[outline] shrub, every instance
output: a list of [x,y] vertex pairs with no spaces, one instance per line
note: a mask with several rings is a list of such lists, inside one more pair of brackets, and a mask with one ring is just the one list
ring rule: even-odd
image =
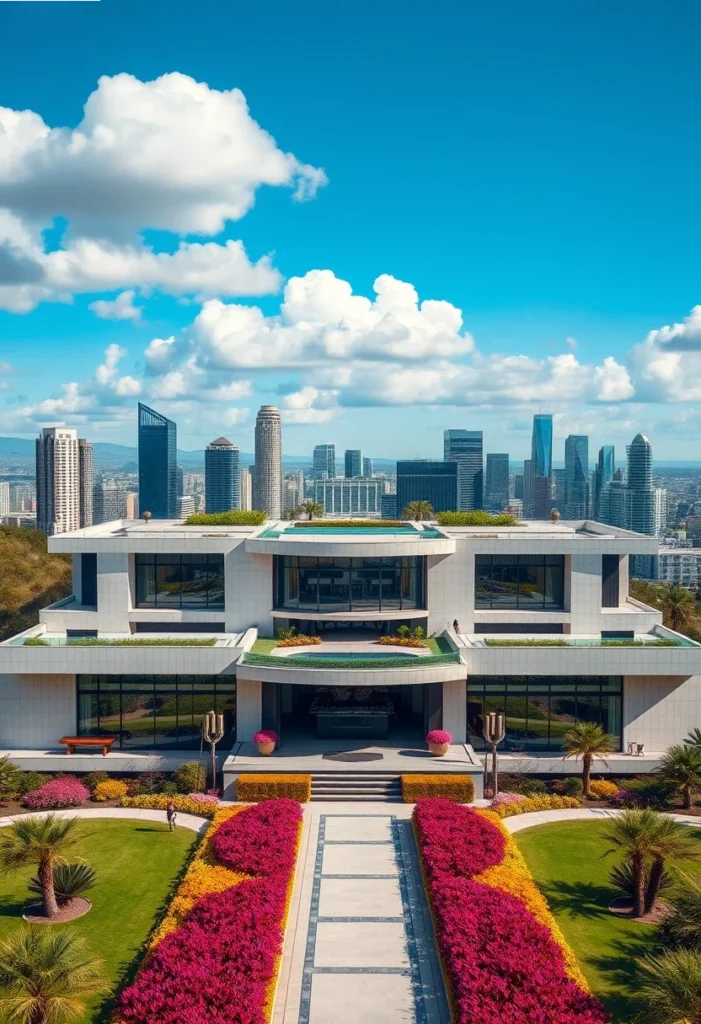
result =
[[128,787],[125,781],[112,779],[108,779],[98,783],[95,788],[93,794],[93,798],[98,802],[102,802],[120,799],[127,794]]
[[178,767],[173,774],[172,780],[176,785],[179,793],[185,794],[204,790],[206,783],[206,772],[203,766],[196,762],[186,762]]
[[168,795],[173,795],[177,794],[178,790],[177,784],[174,781],[171,780],[164,782],[161,788],[161,793]]
[[278,736],[276,732],[272,730],[258,730],[253,737],[253,742],[257,744],[263,744],[272,743],[277,744],[278,740]]
[[619,789],[617,784],[609,780],[600,779],[602,780],[593,780],[590,784],[590,796],[595,799],[602,800],[610,800],[618,795]]
[[218,795],[210,793],[194,793],[188,795],[188,798],[202,805],[218,805],[219,801]]
[[26,794],[22,802],[25,807],[35,810],[45,810],[65,808],[78,806],[90,799],[90,791],[79,779],[73,776],[63,776],[44,783],[41,787]]
[[615,807],[632,808],[649,808],[657,810],[664,810],[669,804],[673,795],[673,788],[660,779],[656,779],[636,777],[627,782],[625,787],[621,788],[615,797],[610,798]]
[[414,803],[425,797],[440,797],[459,803],[471,803],[474,799],[474,784],[472,778],[468,775],[449,774],[441,775],[401,775],[403,803]]
[[534,778],[527,778],[522,787],[522,793],[528,796],[536,796],[548,794],[548,789],[546,783],[542,780]]
[[311,798],[311,776],[302,774],[243,774],[238,776],[236,787],[236,796],[238,801],[254,803],[268,799],[284,797],[303,803],[309,802]]
[[230,525],[236,526],[263,525],[267,518],[266,512],[257,510],[250,511],[242,510],[231,510],[223,513],[198,513],[192,514],[185,519],[183,525],[188,526],[207,526]]
[[428,798],[417,801],[413,816],[423,865],[428,878],[443,873],[459,876],[470,877],[501,861],[504,853],[505,841],[503,835],[487,820],[477,815],[470,809],[443,798]]
[[139,775],[137,780],[140,786],[141,792],[148,793],[156,793],[163,792],[163,787],[166,781],[166,777],[164,773],[151,771],[149,772],[144,772]]
[[580,801],[575,797],[551,795],[528,797],[524,800],[517,803],[501,804],[494,806],[494,811],[502,818],[528,813],[556,809],[577,808],[581,806]]
[[19,792],[21,773],[20,769],[10,760],[9,755],[4,755],[0,760],[0,793],[5,794],[14,794]]
[[565,795],[573,797],[582,797],[583,793],[583,781],[581,777],[577,776],[568,776],[563,783],[563,791]]
[[[58,906],[64,906],[74,898],[82,895],[96,885],[96,875],[94,869],[84,862],[79,862],[70,864],[59,864],[54,867],[54,885]],[[42,898],[43,892],[39,877],[33,877],[30,881],[28,887],[29,891]]]
[[19,781],[18,792],[23,795],[38,789],[51,779],[52,776],[33,771],[22,771]]
[[422,639],[410,636],[388,635],[383,635],[375,642],[379,645],[385,645],[400,646],[414,648],[425,648],[428,646]]
[[520,803],[527,799],[527,798],[524,794],[512,792],[500,792],[493,798],[492,807],[502,804],[511,804]]
[[108,781],[110,778],[109,774],[105,771],[100,771],[89,772],[84,776],[82,776],[81,780],[93,794],[97,785],[102,782]]
[[[636,888],[636,881],[632,863],[628,860],[624,860],[621,864],[612,868],[609,875],[609,880],[612,886],[620,891],[622,895],[628,898],[633,902]],[[660,894],[669,892],[675,885],[673,876],[663,868],[659,891]],[[646,871],[646,877],[650,873]]]
[[177,811],[211,819],[216,809],[216,805],[193,800],[190,795],[177,794],[173,795],[159,794],[136,796],[123,796],[120,802],[120,806],[165,811],[169,803],[173,803]]
[[439,525],[448,526],[511,526],[518,525],[518,520],[511,514],[501,514],[493,515],[485,511],[476,510],[474,511],[447,511],[437,513],[436,520]]
[[323,642],[321,637],[315,635],[297,634],[281,640],[277,646],[282,648],[319,645]]
[[433,729],[428,732],[426,736],[426,742],[429,743],[439,745],[452,743],[452,735],[448,731],[440,729]]

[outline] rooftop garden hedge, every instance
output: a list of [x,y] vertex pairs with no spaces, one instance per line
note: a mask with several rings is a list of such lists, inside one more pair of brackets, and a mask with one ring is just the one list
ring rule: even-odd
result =
[[[84,647],[119,646],[146,646],[151,647],[174,646],[214,646],[217,642],[215,637],[186,638],[182,637],[143,637],[121,638],[71,637],[66,639],[58,646],[80,646]],[[24,642],[24,646],[55,646],[41,636],[30,636]]]
[[185,519],[183,525],[188,526],[236,526],[263,525],[268,517],[264,511],[250,510],[232,510],[222,513],[193,513]]
[[520,525],[515,516],[508,514],[491,514],[485,511],[476,510],[472,511],[447,511],[437,513],[435,518],[439,525],[446,526],[513,526]]
[[395,657],[354,659],[350,657],[342,657],[325,659],[312,655],[299,655],[292,658],[246,652],[243,663],[250,665],[257,665],[285,669],[305,668],[322,669],[375,669],[428,667],[443,664],[460,662],[460,656],[457,652],[450,654],[403,656],[399,655]]
[[[511,639],[490,637],[485,639],[486,646],[495,647],[560,647],[577,646],[563,639],[515,638]],[[594,646],[611,647],[662,647],[677,646],[676,640],[668,639],[659,639],[651,641],[646,641],[638,639],[609,639],[603,638]]]

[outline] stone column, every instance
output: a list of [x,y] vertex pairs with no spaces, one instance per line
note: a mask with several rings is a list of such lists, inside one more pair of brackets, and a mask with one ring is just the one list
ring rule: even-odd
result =
[[238,742],[251,743],[255,732],[262,728],[262,682],[253,680],[237,679],[236,708],[236,733]]

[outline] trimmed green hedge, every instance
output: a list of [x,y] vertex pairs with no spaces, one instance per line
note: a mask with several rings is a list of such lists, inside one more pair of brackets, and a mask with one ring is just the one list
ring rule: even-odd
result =
[[486,645],[492,647],[564,647],[569,646],[566,641],[555,639],[495,639],[489,638],[484,640]]
[[437,513],[435,518],[439,525],[446,526],[514,526],[523,525],[511,514],[500,514],[494,515],[482,510],[473,511],[447,511]]
[[367,527],[378,528],[386,528],[409,527],[408,523],[404,521],[394,520],[354,519],[345,520],[337,519],[330,519],[324,520],[314,520],[294,521],[294,528],[339,528],[363,528]]
[[678,646],[673,639],[662,639],[648,642],[641,640],[613,639],[601,639],[598,644],[586,645],[571,644],[564,640],[550,639],[498,639],[486,638],[485,642],[486,646],[493,647],[590,647],[600,646],[605,647],[663,647]]
[[458,653],[410,657],[398,657],[371,659],[355,659],[349,658],[327,659],[311,656],[297,656],[291,659],[268,655],[249,654],[244,655],[244,663],[248,665],[256,665],[280,668],[348,669],[367,669],[431,667],[435,665],[460,662],[460,658]]
[[67,638],[63,644],[54,645],[39,637],[30,637],[25,641],[24,646],[81,646],[85,647],[120,646],[156,646],[160,647],[171,646],[215,646],[217,637],[205,638],[191,638],[171,637],[167,638],[149,637],[139,637],[134,639],[81,637]]
[[207,526],[230,525],[234,526],[257,525],[263,525],[268,517],[264,511],[231,510],[223,513],[197,513],[189,515],[182,525],[189,526]]

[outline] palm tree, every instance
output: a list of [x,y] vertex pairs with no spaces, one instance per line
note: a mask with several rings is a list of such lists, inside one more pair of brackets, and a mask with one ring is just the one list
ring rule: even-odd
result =
[[571,757],[577,759],[582,758],[583,769],[582,776],[584,797],[590,797],[590,781],[592,764],[595,757],[601,758],[605,765],[604,755],[612,751],[615,746],[615,739],[605,732],[600,725],[594,723],[581,721],[577,723],[564,734],[565,752],[563,759]]
[[300,514],[306,514],[309,520],[311,520],[315,517],[323,517],[324,512],[324,508],[322,504],[310,499],[306,499],[299,507]]
[[432,504],[426,500],[416,500],[408,503],[403,512],[403,518],[415,521],[431,520],[434,516],[434,510]]
[[663,613],[665,624],[675,631],[681,630],[693,617],[695,610],[695,604],[693,596],[689,590],[677,584],[666,584],[659,587],[660,606]]
[[701,877],[679,872],[679,883],[666,899],[672,909],[672,913],[663,923],[664,944],[694,949],[701,951]]
[[20,770],[10,759],[8,755],[4,755],[0,760],[0,794],[9,794],[17,791],[21,774]]
[[81,840],[77,832],[78,818],[62,818],[52,813],[44,817],[24,816],[0,831],[0,870],[11,871],[32,864],[38,864],[38,877],[42,891],[42,905],[45,916],[51,918],[59,912],[54,885],[54,867],[65,862],[65,853]]
[[639,917],[644,913],[647,884],[647,865],[651,855],[651,849],[659,829],[658,821],[662,816],[657,812],[647,809],[641,810],[628,810],[610,821],[602,832],[602,837],[614,845],[606,851],[606,855],[618,850],[622,851],[625,859],[630,862],[633,874],[633,917]]
[[644,1019],[650,1024],[698,1024],[701,1020],[701,954],[695,951],[680,949],[665,952],[660,955],[643,958],[639,965],[642,976],[642,986],[636,995],[644,1009]]
[[692,805],[692,793],[701,788],[701,748],[682,744],[674,744],[662,756],[657,771],[665,782],[681,793],[684,809],[690,809]]
[[696,727],[689,731],[688,736],[684,740],[685,744],[696,747],[701,747],[701,729]]
[[18,1024],[61,1024],[82,1019],[84,1011],[83,997],[96,993],[104,988],[99,971],[102,962],[90,958],[85,941],[67,932],[39,927],[13,933],[9,939],[0,942],[0,1009],[3,1019]]
[[665,873],[665,863],[670,860],[698,860],[701,856],[698,840],[688,827],[665,815],[659,815],[654,833],[651,837],[650,852],[652,858],[645,898],[645,914],[654,909]]

